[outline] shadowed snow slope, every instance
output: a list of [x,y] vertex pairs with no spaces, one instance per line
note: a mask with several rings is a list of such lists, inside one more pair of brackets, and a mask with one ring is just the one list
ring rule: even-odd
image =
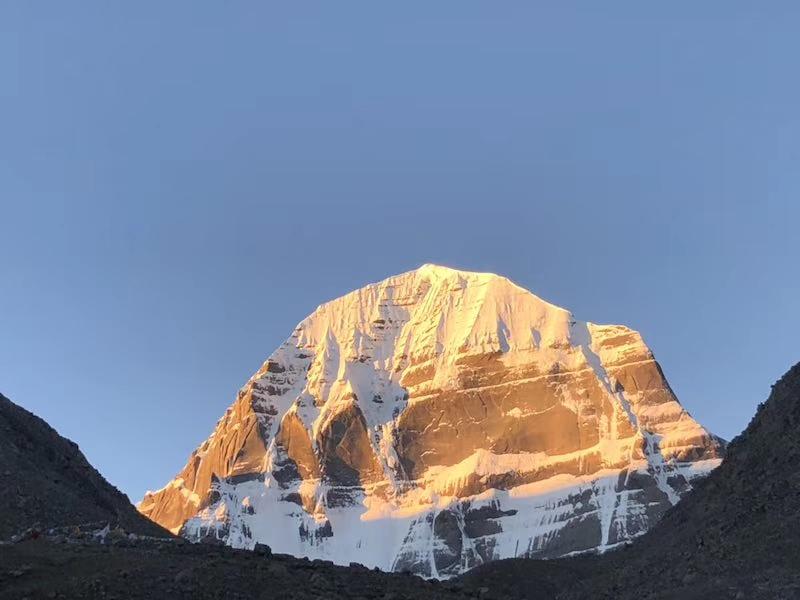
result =
[[722,445],[681,407],[639,333],[622,326],[604,326],[575,320],[570,312],[546,302],[501,276],[428,265],[365,287],[323,305],[303,321],[244,386],[211,435],[192,455],[183,471],[161,490],[147,494],[138,508],[156,522],[193,540],[214,535],[239,548],[263,542],[282,552],[347,563],[355,561],[387,570],[410,570],[426,576],[449,577],[490,560],[519,556],[551,557],[610,548],[642,533],[720,460]]

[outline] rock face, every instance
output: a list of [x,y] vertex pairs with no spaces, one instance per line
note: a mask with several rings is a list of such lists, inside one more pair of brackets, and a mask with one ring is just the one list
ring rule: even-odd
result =
[[129,531],[145,535],[170,537],[169,533],[137,512],[127,497],[105,480],[88,462],[75,443],[62,437],[43,420],[0,395],[0,507],[0,541],[34,526],[44,528],[77,525],[93,522],[101,522],[121,526]]
[[641,600],[645,598],[696,600],[716,598],[773,600],[779,598],[800,598],[800,417],[800,366],[799,362],[773,385],[769,398],[762,404],[746,429],[729,444],[722,465],[701,481],[647,533],[620,550],[601,555],[549,561],[507,560],[481,566],[462,577],[460,582],[473,592],[488,585],[498,597],[529,597],[532,590],[549,592],[541,597],[563,600]]
[[184,470],[161,490],[145,495],[138,510],[167,528],[194,540],[214,535],[239,548],[265,542],[280,552],[415,572],[426,576],[449,577],[488,561],[516,556],[549,557],[611,548],[644,532],[702,476],[719,463],[723,445],[681,407],[640,334],[622,326],[604,326],[575,320],[569,312],[544,301],[502,277],[427,265],[363,288],[319,307],[294,330],[242,389],[209,438],[194,452]]

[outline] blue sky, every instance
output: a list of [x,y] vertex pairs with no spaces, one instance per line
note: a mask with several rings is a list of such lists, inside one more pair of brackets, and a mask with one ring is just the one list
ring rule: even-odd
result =
[[316,305],[366,283],[431,262],[503,274],[585,320],[626,324],[643,332],[683,404],[711,430],[729,439],[744,427],[776,378],[798,359],[800,137],[799,6],[795,3],[544,3],[118,2],[41,3],[11,1],[0,10],[0,390],[78,442],[93,464],[136,502],[147,488],[158,489],[182,467],[190,451],[207,436],[246,378]]

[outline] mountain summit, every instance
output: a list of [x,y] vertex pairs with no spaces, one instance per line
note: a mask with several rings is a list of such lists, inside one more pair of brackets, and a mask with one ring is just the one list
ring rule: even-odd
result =
[[722,444],[681,407],[640,335],[624,326],[585,323],[501,276],[425,265],[418,269],[364,287],[318,307],[266,361],[239,392],[209,438],[192,454],[184,470],[161,490],[146,494],[138,509],[159,524],[192,540],[214,535],[239,548],[265,542],[278,551],[345,563],[353,561],[387,570],[410,570],[425,576],[448,577],[490,560],[517,556],[548,557],[611,548],[644,532],[702,476],[720,463]]

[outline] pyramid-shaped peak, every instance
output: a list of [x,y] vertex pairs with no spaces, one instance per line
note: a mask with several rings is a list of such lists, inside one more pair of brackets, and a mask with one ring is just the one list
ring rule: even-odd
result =
[[[590,549],[605,550],[640,533],[692,486],[689,480],[719,463],[719,443],[683,410],[639,334],[624,327],[587,324],[501,276],[428,264],[362,287],[322,305],[300,323],[241,390],[212,435],[171,483],[142,500],[140,510],[161,524],[197,542],[210,532],[225,531],[226,543],[242,548],[265,542],[282,552],[347,563],[354,561],[389,570],[412,570],[424,576],[449,577],[486,560],[517,557],[519,548],[537,549],[530,556],[549,557]],[[473,519],[487,558],[476,555],[458,528],[462,519]],[[229,502],[248,497],[248,510],[228,510]],[[590,519],[584,504],[587,496],[598,509]]]
[[532,350],[544,342],[555,346],[568,344],[574,319],[568,310],[549,303],[504,277],[495,274],[464,271],[433,264],[425,264],[418,268],[362,287],[321,305],[296,327],[297,337],[286,342],[312,348],[325,343],[328,336],[333,336],[342,350],[351,354],[375,358],[367,346],[381,347],[380,355],[385,357],[427,355],[456,356],[466,347],[475,352]]

